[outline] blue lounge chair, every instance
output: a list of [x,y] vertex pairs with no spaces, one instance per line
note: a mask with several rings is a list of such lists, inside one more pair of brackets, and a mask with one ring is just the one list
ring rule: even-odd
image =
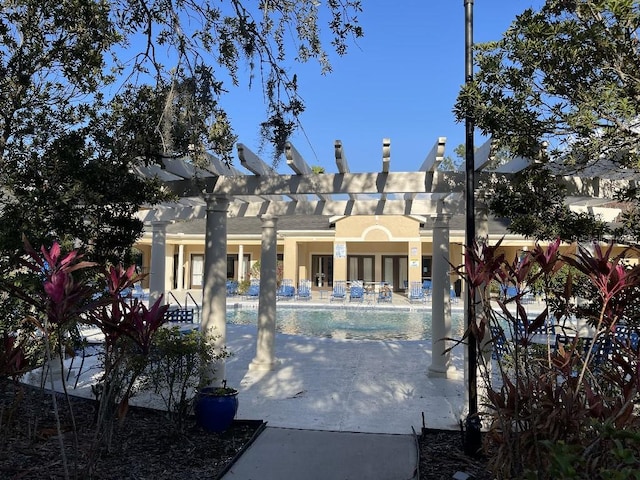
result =
[[637,353],[640,341],[640,336],[636,330],[631,327],[627,325],[622,324],[618,324],[615,328],[614,337],[615,345],[624,349],[629,349],[633,352]]
[[227,280],[226,284],[226,288],[227,296],[233,296],[237,295],[238,291],[238,282],[229,280]]
[[[556,326],[555,322],[553,318],[547,318],[544,323],[539,327],[528,332],[530,336],[533,335],[556,335]],[[516,325],[518,335],[522,338],[526,336],[525,327],[522,321],[519,319]]]
[[430,280],[424,280],[422,283],[422,289],[424,293],[425,301],[430,299],[432,294],[432,281]]
[[292,280],[282,280],[281,285],[277,291],[276,296],[276,300],[289,300],[295,298],[295,288],[292,284]]
[[141,301],[148,300],[149,298],[149,293],[144,290],[140,284],[141,283],[135,283],[131,295],[133,299],[137,299]]
[[247,299],[257,299],[259,298],[260,290],[260,286],[259,281],[252,281],[245,295]]
[[501,326],[495,325],[491,325],[490,330],[492,341],[493,346],[491,355],[493,360],[501,360],[504,356],[509,354],[509,349],[507,343],[507,339],[504,331]]
[[514,286],[503,285],[502,284],[501,289],[503,296],[504,301],[506,301],[512,299],[518,295],[518,291],[516,287]]
[[309,300],[312,298],[311,285],[311,281],[306,279],[302,279],[304,280],[300,280],[297,293],[297,300]]
[[344,301],[346,297],[346,282],[342,280],[338,281],[334,281],[333,290],[330,296],[330,301]]
[[410,283],[410,288],[408,296],[410,303],[425,303],[425,295],[424,291],[422,287],[422,282],[414,281]]
[[459,298],[456,293],[454,288],[452,287],[450,287],[450,302],[453,303],[458,303],[459,299]]
[[362,303],[364,299],[365,292],[363,287],[360,284],[356,284],[351,286],[349,293],[349,301],[352,302],[358,302]]

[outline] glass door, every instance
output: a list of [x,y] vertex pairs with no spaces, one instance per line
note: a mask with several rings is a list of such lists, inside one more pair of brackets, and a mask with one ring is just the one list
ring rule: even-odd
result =
[[357,280],[367,282],[371,282],[375,281],[375,256],[364,256],[352,255],[348,257],[347,268],[347,280],[352,281]]
[[333,255],[312,255],[312,276],[311,280],[313,285],[317,287],[333,287]]
[[408,260],[406,256],[382,256],[382,266],[383,270],[382,275],[383,280],[391,286],[394,291],[405,290],[406,288],[405,283],[408,283]]

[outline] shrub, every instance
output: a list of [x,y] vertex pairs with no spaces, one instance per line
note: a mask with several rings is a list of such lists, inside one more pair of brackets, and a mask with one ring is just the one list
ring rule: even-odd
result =
[[[198,330],[192,330],[188,332],[181,332],[179,327],[163,328],[155,335],[152,347],[149,364],[144,375],[145,387],[151,390],[161,398],[164,403],[172,427],[177,431],[183,431],[188,417],[192,410],[192,399],[195,389],[199,384],[204,375],[205,368],[228,356],[227,349],[219,350],[214,346],[214,339]],[[210,374],[210,369],[205,370]]]
[[[481,243],[468,249],[464,268],[459,268],[475,298],[476,322],[471,323],[470,329],[478,343],[480,374],[486,386],[485,408],[482,414],[487,424],[486,451],[490,453],[490,466],[496,478],[628,478],[640,450],[640,421],[638,408],[640,387],[640,352],[621,342],[612,334],[623,317],[628,324],[637,325],[637,318],[630,319],[626,302],[636,302],[633,295],[640,284],[640,267],[626,265],[622,257],[611,256],[612,247],[604,249],[596,243],[593,253],[583,247],[576,256],[559,255],[558,240],[545,249],[539,246],[510,263],[497,253],[497,248]],[[564,344],[551,343],[552,336],[541,333],[552,324],[569,334],[576,314],[590,325],[594,334],[588,339],[580,339],[576,333]],[[548,305],[538,316],[529,317],[523,301],[526,284],[534,282],[541,286]],[[488,353],[496,339],[491,337],[490,325],[504,327],[509,334],[505,353],[497,359],[498,374],[494,376]],[[518,293],[511,298],[500,298],[490,295],[489,286],[492,281],[515,286]],[[567,264],[590,283],[580,290],[582,306],[575,306],[574,275],[567,273]]]

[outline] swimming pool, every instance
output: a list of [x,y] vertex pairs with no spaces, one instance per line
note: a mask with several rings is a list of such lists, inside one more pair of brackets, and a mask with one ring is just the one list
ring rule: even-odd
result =
[[[431,312],[425,311],[358,309],[300,309],[288,308],[276,310],[276,329],[278,333],[315,337],[363,340],[431,340]],[[227,323],[241,325],[257,325],[258,309],[241,309],[227,310]],[[452,330],[451,334],[453,338],[461,338],[464,330],[464,323],[463,314],[459,312],[452,312]]]

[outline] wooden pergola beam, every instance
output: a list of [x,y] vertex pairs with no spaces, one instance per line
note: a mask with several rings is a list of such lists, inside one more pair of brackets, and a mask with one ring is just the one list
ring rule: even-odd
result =
[[[355,202],[348,200],[291,202],[287,201],[272,201],[245,203],[231,203],[228,212],[229,217],[253,217],[268,214],[278,216],[299,216],[320,215],[324,216],[371,215],[401,215],[422,217],[444,213],[449,214],[458,214],[464,210],[463,194],[446,194],[427,199],[417,199],[409,204],[403,200],[382,200],[378,199],[362,200]],[[206,205],[202,205],[182,205],[176,204],[172,206],[140,211],[137,217],[146,222],[157,221],[192,220],[206,217]]]

